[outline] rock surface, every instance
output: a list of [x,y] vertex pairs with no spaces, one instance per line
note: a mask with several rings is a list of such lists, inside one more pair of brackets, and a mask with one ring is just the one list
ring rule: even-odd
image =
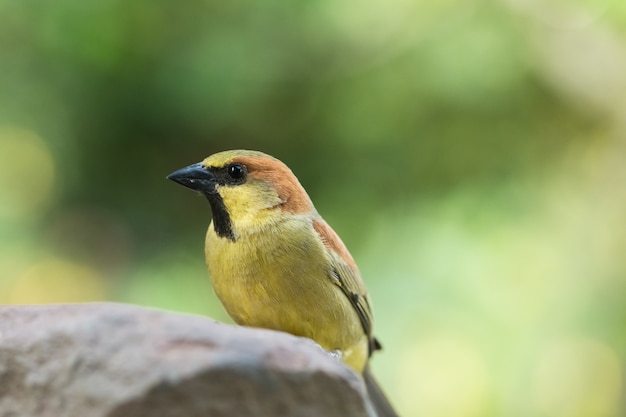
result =
[[99,303],[93,304],[0,307],[0,417],[157,417],[282,416],[373,417],[361,378],[309,340],[278,332],[224,325],[203,317],[153,310],[121,304]]

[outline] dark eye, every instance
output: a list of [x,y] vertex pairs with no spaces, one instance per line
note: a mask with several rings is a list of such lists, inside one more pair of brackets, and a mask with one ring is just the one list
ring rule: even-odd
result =
[[233,164],[228,166],[227,171],[228,175],[233,179],[238,180],[243,178],[245,174],[245,170],[243,166],[239,164]]

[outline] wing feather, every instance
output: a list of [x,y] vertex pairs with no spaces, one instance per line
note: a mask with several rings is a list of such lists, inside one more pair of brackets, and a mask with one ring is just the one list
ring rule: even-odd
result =
[[339,237],[329,225],[322,219],[316,219],[313,224],[314,228],[322,240],[328,251],[331,260],[332,268],[331,275],[329,276],[345,295],[356,312],[361,323],[364,332],[367,336],[369,341],[369,355],[375,350],[380,349],[380,345],[377,340],[373,337],[373,318],[367,291],[357,266],[347,249]]

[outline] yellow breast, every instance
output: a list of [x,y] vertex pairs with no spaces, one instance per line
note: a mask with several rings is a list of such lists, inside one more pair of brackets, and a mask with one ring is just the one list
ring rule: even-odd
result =
[[213,287],[229,315],[239,324],[278,330],[313,339],[325,349],[341,351],[343,360],[359,372],[363,369],[367,360],[367,338],[363,331],[357,314],[347,298],[332,280],[330,261],[325,248],[313,229],[310,219],[299,216],[291,216],[264,229],[259,229],[254,233],[238,237],[236,242],[218,237],[211,224],[207,233],[205,251],[207,264]]

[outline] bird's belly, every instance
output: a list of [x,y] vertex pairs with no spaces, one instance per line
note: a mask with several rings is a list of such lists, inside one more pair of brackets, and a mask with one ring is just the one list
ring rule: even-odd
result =
[[[367,358],[367,338],[364,333],[357,314],[347,298],[330,278],[330,266],[326,264],[323,248],[314,244],[301,244],[296,248],[279,245],[270,246],[252,242],[247,245],[241,243],[236,247],[229,242],[207,236],[207,262],[214,290],[228,313],[238,324],[280,330],[296,335],[311,338],[327,350],[341,350],[344,354],[344,360],[355,368],[360,368]],[[244,248],[264,248],[261,252]]]

